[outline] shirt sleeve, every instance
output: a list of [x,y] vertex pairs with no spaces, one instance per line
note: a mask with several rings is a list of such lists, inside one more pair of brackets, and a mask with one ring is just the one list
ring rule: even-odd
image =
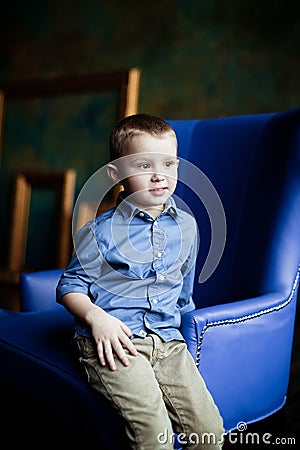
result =
[[76,250],[72,257],[68,266],[61,276],[56,289],[56,299],[58,303],[62,296],[68,293],[82,293],[90,296],[90,287],[93,282],[99,279],[101,268],[103,258],[97,244],[97,240],[94,231],[94,227],[93,223],[87,223],[78,233],[76,237]]
[[183,284],[179,298],[177,302],[178,306],[179,306],[181,315],[186,313],[195,309],[195,304],[193,300],[193,293],[195,278],[195,269],[196,261],[198,250],[198,236],[195,228],[195,234],[194,241],[192,245],[191,250],[187,259],[181,269],[183,280]]

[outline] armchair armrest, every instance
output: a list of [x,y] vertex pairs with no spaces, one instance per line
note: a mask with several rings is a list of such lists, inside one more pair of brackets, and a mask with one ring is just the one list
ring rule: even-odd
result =
[[229,303],[197,309],[184,315],[182,319],[181,331],[192,355],[197,365],[199,365],[199,354],[200,350],[199,346],[202,344],[205,332],[211,327],[224,326],[241,323],[279,310],[285,307],[293,299],[294,293],[292,289],[292,293],[287,297],[280,293],[272,293],[245,300],[237,301]]
[[182,319],[182,333],[196,364],[216,402],[224,419],[224,424],[226,432],[235,429],[240,421],[247,423],[262,419],[280,409],[285,402],[289,376],[295,313],[297,285],[297,279],[289,296],[278,293],[273,293],[246,300],[195,310],[184,315]]
[[52,269],[50,270],[39,271],[27,273],[22,273],[20,276],[20,310],[23,312],[42,311],[60,309],[64,307],[56,302],[56,286],[60,276],[64,271],[61,269]]

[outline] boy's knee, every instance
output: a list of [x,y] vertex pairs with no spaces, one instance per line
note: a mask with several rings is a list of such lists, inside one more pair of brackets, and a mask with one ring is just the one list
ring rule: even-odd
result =
[[222,448],[224,442],[224,438],[225,432],[223,424],[223,420],[219,413],[217,408],[215,414],[210,415],[210,418],[206,417],[206,420],[203,420],[203,416],[199,416],[190,429],[189,433],[186,437],[188,441],[187,449],[192,450],[218,450]]
[[138,450],[173,450],[174,448],[175,436],[172,430],[172,427],[168,417],[164,415],[160,416],[154,412],[149,411],[140,418],[140,420],[134,420],[129,427],[130,431],[128,433],[132,448]]
[[203,430],[201,434],[201,439],[200,446],[195,448],[204,450],[214,450],[212,449],[218,450],[222,448],[224,441],[225,429],[224,431],[223,421],[220,415],[217,415],[212,422],[207,430]]

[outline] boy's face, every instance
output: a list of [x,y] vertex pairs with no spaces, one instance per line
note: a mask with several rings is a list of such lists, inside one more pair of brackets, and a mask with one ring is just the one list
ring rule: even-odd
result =
[[178,162],[177,155],[177,141],[175,136],[171,134],[167,134],[159,138],[146,134],[142,134],[133,137],[127,145],[126,156],[121,158],[118,165],[111,164],[117,171],[118,180],[123,184],[126,195],[129,201],[153,216],[157,216],[164,208],[165,201],[173,194],[176,187]]

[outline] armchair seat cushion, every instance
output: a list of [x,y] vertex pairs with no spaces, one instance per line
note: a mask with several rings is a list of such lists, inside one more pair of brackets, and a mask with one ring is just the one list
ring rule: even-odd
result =
[[88,441],[99,448],[103,448],[111,450],[127,449],[124,425],[121,418],[106,400],[91,389],[86,382],[80,367],[72,353],[70,346],[70,342],[73,331],[73,320],[69,313],[62,309],[50,311],[19,313],[0,310],[0,354],[1,360],[6,362],[1,367],[1,385],[5,394],[5,389],[11,389],[28,398],[37,409],[41,409],[51,416],[56,418],[57,424],[64,423],[72,432],[73,438]]

